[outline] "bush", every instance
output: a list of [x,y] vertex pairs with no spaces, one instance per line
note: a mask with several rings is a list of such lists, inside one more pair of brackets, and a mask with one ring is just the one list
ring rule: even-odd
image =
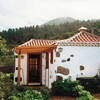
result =
[[54,82],[53,87],[52,85],[51,91],[52,95],[67,96],[71,96],[80,97],[76,99],[79,100],[98,100],[89,94],[91,93],[89,92],[83,89],[85,88],[79,84],[79,81],[75,80],[77,81],[71,81],[71,78],[69,78],[67,79]]
[[92,93],[100,93],[100,80],[96,75],[94,78],[90,79],[85,79],[87,78],[83,79],[79,78],[77,79],[79,80],[81,85],[84,86],[85,91],[86,90],[88,90]]
[[37,91],[32,90],[31,88],[27,88],[21,85],[21,86],[14,85],[13,82],[12,78],[13,74],[5,74],[1,72],[0,73],[0,100],[44,100],[41,93]]
[[71,81],[71,78],[67,78],[69,79],[61,80],[57,81],[53,83],[53,85],[51,89],[51,93],[52,95],[65,96],[78,96],[78,93],[75,87],[79,85],[79,81]]
[[44,100],[48,100],[50,96],[50,95],[47,89],[45,88],[41,88],[40,91],[44,99]]
[[17,95],[13,95],[9,97],[9,100],[44,100],[41,93],[37,91],[33,90],[27,90],[24,92],[19,92],[15,94]]
[[2,98],[6,100],[7,100],[7,99],[11,94],[12,96],[12,92],[13,94],[16,90],[14,83],[13,85],[13,80],[11,80],[11,75],[9,74],[3,74],[1,71],[0,74],[0,98]]

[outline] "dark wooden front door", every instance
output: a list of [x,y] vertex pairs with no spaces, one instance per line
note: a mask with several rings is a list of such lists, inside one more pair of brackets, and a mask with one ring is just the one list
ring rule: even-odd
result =
[[40,55],[38,54],[29,54],[29,83],[40,82]]

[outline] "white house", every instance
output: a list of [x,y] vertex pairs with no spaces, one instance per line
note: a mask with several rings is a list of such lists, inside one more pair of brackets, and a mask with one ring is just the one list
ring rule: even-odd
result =
[[86,32],[86,28],[82,27],[80,28],[80,32],[68,39],[60,40],[40,40],[32,39],[25,43],[16,47],[15,48],[15,53],[14,51],[15,59],[15,64],[14,83],[20,85],[20,84],[27,85],[44,85],[49,88],[51,88],[53,82],[59,79],[65,79],[71,76],[73,80],[76,80],[76,78],[79,78],[100,76],[100,37],[90,33]]

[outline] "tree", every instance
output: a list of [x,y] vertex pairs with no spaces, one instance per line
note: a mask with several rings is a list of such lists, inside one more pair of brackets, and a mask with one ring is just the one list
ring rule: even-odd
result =
[[0,56],[4,56],[8,54],[7,53],[10,51],[7,49],[6,41],[7,40],[3,39],[0,35]]

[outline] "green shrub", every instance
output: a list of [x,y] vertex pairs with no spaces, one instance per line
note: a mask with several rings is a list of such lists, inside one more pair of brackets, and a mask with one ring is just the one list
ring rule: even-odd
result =
[[9,100],[44,100],[41,93],[37,91],[33,90],[27,90],[24,92],[19,92],[15,94],[17,95],[13,95],[9,97]]
[[53,83],[53,85],[51,89],[51,94],[53,95],[66,96],[78,96],[78,92],[75,87],[79,85],[79,81],[75,80],[77,81],[71,81],[71,78],[67,78],[69,79],[61,80],[57,81]]
[[81,85],[84,86],[84,89],[90,91],[92,93],[100,93],[100,79],[97,78],[97,76],[93,77],[95,78],[89,79],[84,79],[78,78],[78,80],[79,80]]
[[71,81],[71,78],[69,78],[67,79],[58,81],[54,82],[54,83],[51,89],[51,93],[52,95],[67,96],[71,96],[80,97],[76,99],[79,100],[98,100],[89,94],[91,93],[89,92],[83,89],[85,88],[79,84],[79,81],[75,80],[77,81]]
[[51,94],[54,95],[60,95],[58,96],[63,95],[62,91],[63,93],[63,84],[62,80],[60,80],[55,82],[54,82],[52,87],[51,90]]
[[[12,81],[13,74],[12,73],[10,74],[5,74],[1,72],[0,73],[0,100],[46,100],[47,97],[48,99],[48,95],[49,95],[46,90],[42,90],[42,94],[40,92],[32,90],[31,88],[28,88],[24,86],[23,85],[19,86],[13,84],[13,79]],[[43,94],[43,96],[41,95]],[[46,98],[43,98],[44,97]]]
[[2,98],[6,100],[7,100],[7,99],[11,94],[12,96],[12,92],[13,94],[16,90],[14,83],[13,85],[13,80],[11,80],[10,75],[11,74],[5,74],[1,72],[0,73],[0,98]]
[[44,99],[44,100],[48,100],[50,96],[50,95],[47,89],[45,88],[41,88],[40,91]]

